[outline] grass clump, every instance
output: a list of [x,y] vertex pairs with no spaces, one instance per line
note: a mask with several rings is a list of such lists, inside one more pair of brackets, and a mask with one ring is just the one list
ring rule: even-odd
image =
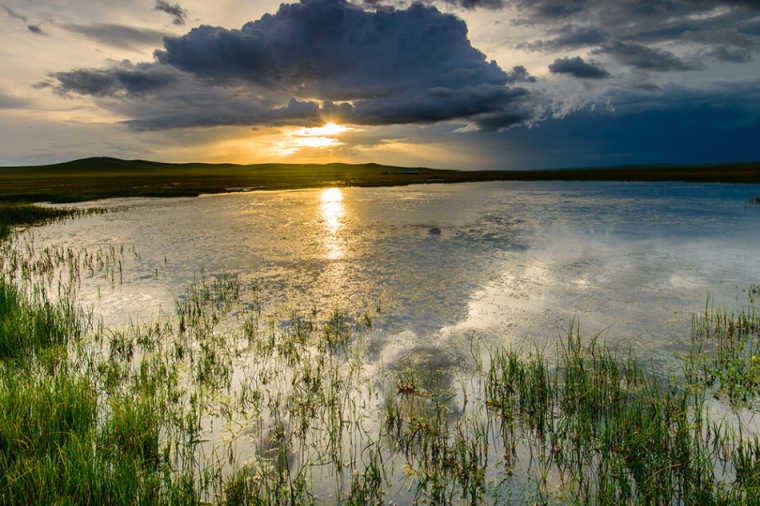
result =
[[170,503],[179,498],[184,502],[198,502],[190,478],[190,495],[181,485],[181,481],[169,474],[168,460],[159,452],[160,411],[142,400],[126,399],[109,402],[110,413],[99,412],[96,386],[85,377],[70,370],[60,369],[51,375],[37,370],[31,382],[20,374],[11,374],[0,380],[0,501],[4,504],[42,504],[59,503],[98,504]]
[[708,303],[703,314],[693,316],[692,345],[685,363],[686,372],[693,382],[700,382],[709,387],[714,387],[714,396],[726,395],[733,404],[748,405],[760,396],[760,317],[754,304],[760,292],[758,285],[752,285],[748,291],[748,304],[737,312],[729,313],[724,310],[711,308]]
[[12,227],[20,225],[31,225],[43,223],[48,221],[60,219],[74,215],[78,213],[78,211],[67,209],[49,208],[30,204],[8,203],[4,203],[0,202],[0,241],[11,234]]
[[580,504],[658,504],[669,503],[702,504],[711,503],[720,493],[722,485],[714,478],[712,453],[701,437],[707,426],[702,416],[702,400],[690,391],[646,372],[631,358],[621,361],[606,348],[592,341],[585,347],[578,334],[570,335],[559,351],[556,367],[552,368],[540,354],[533,354],[522,360],[517,354],[500,349],[493,352],[486,378],[486,406],[498,417],[505,448],[515,448],[515,433],[529,431],[539,450],[544,482],[551,469],[563,487],[562,500]]
[[27,295],[15,284],[5,279],[0,278],[0,358],[21,358],[41,349],[55,345],[64,345],[69,339],[80,335],[88,326],[88,321],[83,312],[67,297],[54,304],[38,292],[35,296]]

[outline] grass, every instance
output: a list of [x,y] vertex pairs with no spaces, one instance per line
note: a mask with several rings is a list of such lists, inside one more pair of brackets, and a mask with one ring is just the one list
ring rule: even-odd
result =
[[65,298],[55,304],[44,297],[30,298],[14,283],[0,279],[0,359],[21,358],[41,349],[64,344],[70,339],[78,336],[87,329],[88,320],[78,307],[74,305],[70,299]]
[[[77,307],[77,291],[89,280],[115,285],[140,253],[114,245],[91,251],[72,248],[37,248],[27,233],[0,244],[0,504],[169,504],[360,504],[415,503],[724,504],[756,504],[760,499],[760,439],[742,424],[741,410],[758,408],[758,318],[751,308],[760,294],[758,286],[748,288],[748,306],[735,313],[709,308],[694,318],[690,353],[684,356],[684,374],[668,378],[629,354],[614,352],[596,340],[584,340],[576,327],[548,354],[471,343],[471,357],[455,377],[411,362],[379,370],[367,360],[365,334],[372,329],[370,315],[348,315],[335,308],[292,313],[285,321],[262,312],[257,287],[230,276],[199,276],[177,300],[173,316],[109,330]],[[726,415],[716,415],[715,406],[724,406]]]
[[695,315],[693,320],[692,347],[686,361],[686,370],[692,381],[703,383],[710,387],[715,387],[714,396],[726,395],[733,404],[750,405],[760,396],[760,315],[756,310],[755,302],[760,294],[760,286],[752,285],[747,291],[747,305],[737,312],[729,313],[722,309],[716,309],[706,305],[704,313]]
[[731,493],[715,478],[711,442],[701,439],[706,427],[699,394],[679,387],[675,383],[660,380],[643,369],[631,358],[622,361],[608,350],[593,341],[584,347],[579,335],[570,335],[559,352],[557,366],[553,368],[538,354],[522,360],[512,352],[496,350],[487,374],[486,399],[489,409],[497,415],[508,442],[516,425],[530,432],[541,447],[543,459],[555,468],[563,485],[563,500],[577,504],[671,503],[704,504],[720,502]]
[[71,202],[113,197],[142,196],[193,196],[203,193],[216,193],[249,189],[288,189],[333,186],[387,186],[423,183],[441,183],[525,180],[666,181],[760,183],[760,162],[687,166],[636,166],[530,171],[463,171],[397,167],[374,164],[267,164],[249,165],[192,163],[176,164],[109,158],[89,158],[53,165],[0,168],[0,199],[7,201],[30,202],[46,201],[57,202]]
[[0,241],[11,234],[12,227],[22,225],[33,225],[42,223],[75,215],[75,211],[71,210],[41,207],[36,205],[0,202]]

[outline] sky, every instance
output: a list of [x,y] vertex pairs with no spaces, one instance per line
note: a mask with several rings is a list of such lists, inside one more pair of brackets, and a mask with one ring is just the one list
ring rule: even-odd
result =
[[532,169],[635,164],[686,164],[760,160],[760,0],[421,0],[304,0],[292,3],[264,0],[99,0],[0,0],[0,25],[4,39],[0,53],[0,165],[44,164],[92,156],[179,162],[367,162],[460,169]]

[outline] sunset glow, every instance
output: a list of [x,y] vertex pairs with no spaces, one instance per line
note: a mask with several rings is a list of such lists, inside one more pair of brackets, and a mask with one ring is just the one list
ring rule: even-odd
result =
[[343,196],[340,188],[330,188],[322,191],[320,198],[321,203],[320,208],[321,219],[325,229],[325,233],[323,237],[326,249],[326,257],[331,260],[335,260],[344,256],[344,240],[338,232],[342,227],[345,214],[343,203]]
[[332,148],[342,146],[344,143],[336,137],[339,135],[352,130],[352,128],[336,124],[331,121],[320,127],[304,128],[291,131],[287,133],[284,139],[276,144],[278,153],[285,155],[291,155],[296,153],[303,149],[307,149]]
[[320,127],[308,128],[303,128],[290,133],[291,136],[300,137],[318,137],[333,136],[352,130],[352,128],[336,124],[333,122],[329,122]]

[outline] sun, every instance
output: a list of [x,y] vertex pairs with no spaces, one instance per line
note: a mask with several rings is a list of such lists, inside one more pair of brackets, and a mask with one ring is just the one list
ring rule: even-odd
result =
[[339,202],[343,200],[342,191],[338,188],[329,188],[322,191],[321,200],[322,203]]
[[337,124],[333,122],[328,122],[322,126],[302,128],[290,131],[281,142],[277,143],[278,151],[283,154],[288,155],[292,154],[304,148],[330,148],[342,146],[343,142],[338,137],[339,135],[352,130],[353,128]]
[[304,128],[291,132],[291,135],[299,137],[316,137],[333,136],[352,130],[350,127],[339,125],[333,122],[329,122],[320,127]]

